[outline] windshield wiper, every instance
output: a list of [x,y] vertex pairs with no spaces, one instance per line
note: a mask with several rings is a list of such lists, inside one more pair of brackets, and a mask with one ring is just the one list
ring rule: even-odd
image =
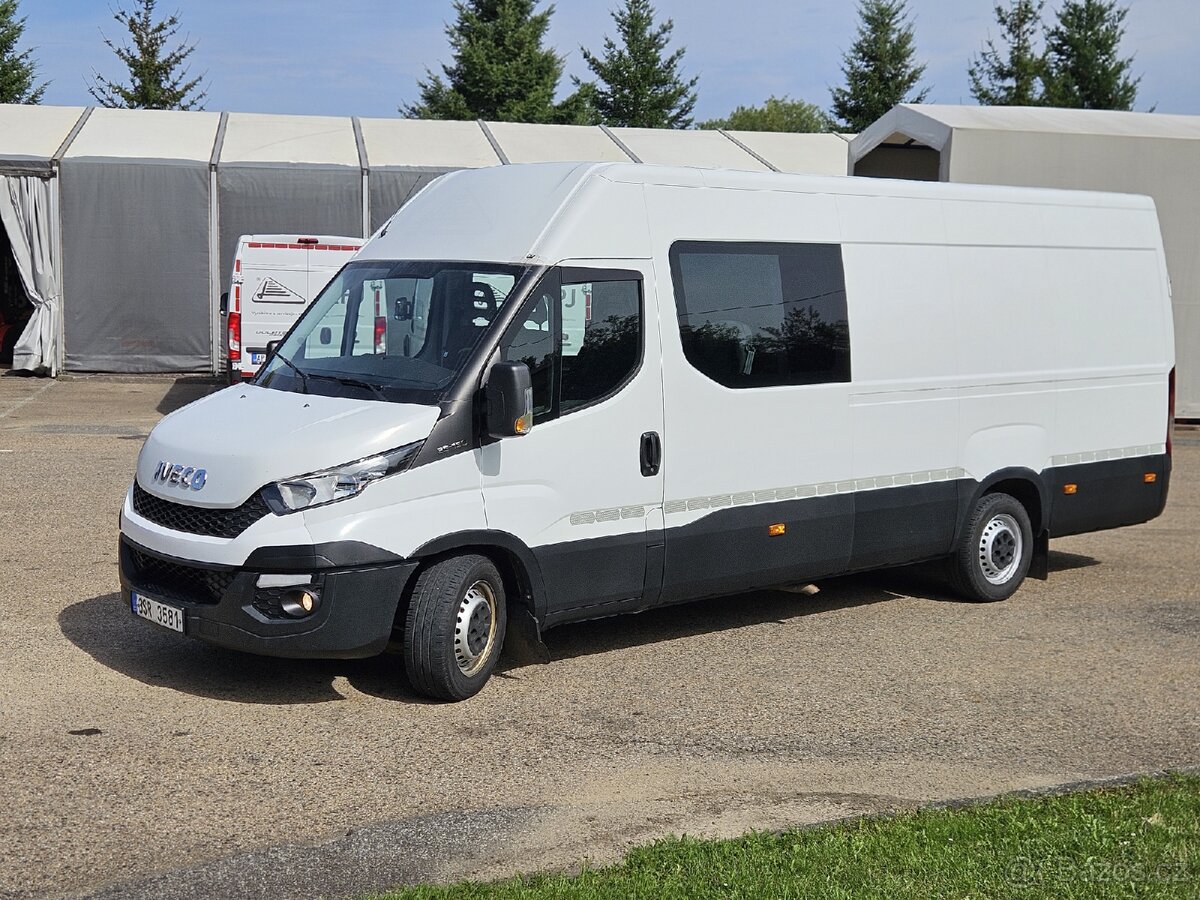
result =
[[304,372],[282,353],[276,351],[275,356],[296,373],[299,374],[304,394],[310,393],[308,386],[308,375]]
[[349,386],[354,386],[364,388],[372,392],[378,400],[388,403],[388,399],[380,386],[356,378],[345,376],[338,376],[315,373],[310,373],[309,377],[337,382]]

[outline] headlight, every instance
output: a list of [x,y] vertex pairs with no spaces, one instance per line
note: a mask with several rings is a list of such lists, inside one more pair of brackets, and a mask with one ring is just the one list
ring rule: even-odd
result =
[[394,450],[325,470],[274,483],[264,488],[263,494],[271,510],[279,515],[326,504],[358,495],[373,481],[405,470],[411,465],[423,443],[419,441]]

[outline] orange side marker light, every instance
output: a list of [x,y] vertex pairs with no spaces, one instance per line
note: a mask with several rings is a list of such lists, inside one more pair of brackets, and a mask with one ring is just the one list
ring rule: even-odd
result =
[[1146,472],[1143,477],[1144,483],[1155,483],[1157,479],[1157,474],[1153,472]]
[[1076,494],[1078,489],[1078,485],[1074,483],[1068,483],[1063,486],[1063,493],[1069,495]]
[[783,522],[769,525],[768,530],[769,536],[777,536],[784,535],[786,531],[786,526]]

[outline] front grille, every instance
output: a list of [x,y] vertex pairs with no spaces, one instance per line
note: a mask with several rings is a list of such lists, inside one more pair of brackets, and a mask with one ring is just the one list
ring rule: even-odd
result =
[[133,491],[133,508],[141,516],[159,525],[174,530],[194,534],[226,538],[234,538],[271,511],[258,491],[238,507],[231,509],[212,509],[182,504],[155,497],[143,489],[135,481]]
[[134,571],[131,574],[136,586],[150,594],[163,598],[203,604],[216,604],[221,600],[236,576],[236,572],[216,570],[186,565],[152,556],[130,547],[129,552]]

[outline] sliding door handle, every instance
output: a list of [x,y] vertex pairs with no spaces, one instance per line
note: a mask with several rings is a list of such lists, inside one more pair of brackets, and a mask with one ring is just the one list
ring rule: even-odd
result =
[[662,446],[660,436],[655,432],[646,432],[641,436],[640,445],[640,462],[642,475],[648,477],[657,475],[660,469],[662,454]]

